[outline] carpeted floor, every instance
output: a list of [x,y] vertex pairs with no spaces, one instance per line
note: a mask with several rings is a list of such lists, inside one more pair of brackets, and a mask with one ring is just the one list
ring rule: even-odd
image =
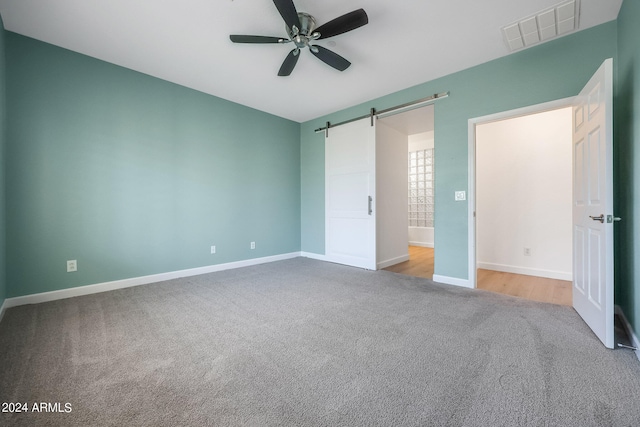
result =
[[[28,403],[29,413],[0,413],[0,425],[121,426],[207,425],[299,426],[640,426],[640,363],[631,351],[605,349],[572,308],[528,301],[481,291],[454,287],[384,271],[372,272],[301,258],[47,303],[9,309],[0,325],[0,402]],[[71,412],[31,412],[34,403],[51,403],[49,409],[60,408]]]

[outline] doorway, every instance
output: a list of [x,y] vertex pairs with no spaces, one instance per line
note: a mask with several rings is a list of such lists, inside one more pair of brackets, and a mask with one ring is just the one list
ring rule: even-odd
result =
[[[406,223],[401,239],[406,255],[404,259],[397,259],[391,263],[381,263],[379,268],[417,277],[432,278],[434,269],[435,233],[435,149],[434,114],[434,105],[428,105],[423,107],[378,119],[378,129],[391,129],[391,133],[399,135],[406,143],[405,161],[401,167],[407,199],[400,213]],[[383,255],[385,248],[378,246],[378,252]],[[384,233],[384,229],[379,229],[379,233]],[[384,134],[377,134],[384,138]]]
[[478,288],[544,302],[571,305],[572,254],[572,108],[566,107],[476,124],[475,169],[476,252],[476,275]]
[[571,305],[571,282],[573,274],[572,251],[572,98],[560,100],[474,119],[469,121],[469,212],[470,220],[469,235],[470,247],[469,256],[470,286],[538,301]]

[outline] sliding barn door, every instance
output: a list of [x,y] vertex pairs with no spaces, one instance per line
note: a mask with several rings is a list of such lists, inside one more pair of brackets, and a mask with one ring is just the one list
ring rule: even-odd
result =
[[371,126],[371,119],[367,118],[330,129],[325,139],[325,175],[326,207],[325,254],[328,261],[372,270],[376,270],[376,223],[375,200],[375,126]]
[[574,174],[573,223],[574,259],[573,306],[606,347],[614,348],[614,330],[613,235],[613,193],[612,102],[613,98],[612,77],[612,59],[607,59],[577,97],[573,111],[573,142]]

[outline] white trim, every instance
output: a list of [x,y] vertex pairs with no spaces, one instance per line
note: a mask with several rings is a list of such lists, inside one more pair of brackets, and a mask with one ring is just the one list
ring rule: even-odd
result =
[[299,257],[301,252],[283,254],[227,263],[170,272],[89,285],[11,298],[6,299],[3,305],[3,309],[29,304],[34,304],[79,296],[92,294],[158,282],[179,278],[199,275],[226,270],[251,266]]
[[385,261],[379,262],[377,264],[377,269],[383,269],[390,266],[403,262],[408,261],[409,259],[409,254],[408,254],[397,257]]
[[489,263],[477,262],[477,268],[482,269],[518,274],[523,275],[533,276],[568,281],[572,281],[572,272],[555,271],[516,266],[499,264]]
[[434,274],[432,280],[435,282],[464,287],[467,288],[471,288],[473,287],[470,280],[466,279],[462,279],[445,276],[437,275]]
[[409,246],[414,246],[430,248],[434,248],[434,243],[430,242],[422,242],[414,241],[410,241],[408,242]]
[[476,271],[477,267],[476,252],[475,207],[475,163],[476,141],[476,126],[482,124],[544,112],[572,106],[575,96],[561,99],[539,104],[483,116],[469,119],[468,122],[468,209],[468,255],[469,287],[474,288],[477,286],[477,278]]
[[7,304],[7,300],[5,298],[5,300],[0,308],[0,322],[2,321],[5,311],[9,308]]
[[467,193],[468,207],[468,266],[469,288],[477,288],[476,231],[475,212],[476,208],[475,197],[476,192],[475,181],[476,133],[476,125],[480,123],[477,119],[469,119],[468,124],[468,189]]
[[634,331],[632,326],[626,317],[623,310],[620,306],[616,305],[615,308],[615,312],[619,315],[623,322],[625,326],[627,331],[630,335],[631,342],[632,346],[636,347],[639,350],[635,350],[635,354],[640,362],[640,340]]
[[329,262],[325,254],[319,254],[307,252],[302,251],[300,254],[301,257],[304,257],[321,261]]

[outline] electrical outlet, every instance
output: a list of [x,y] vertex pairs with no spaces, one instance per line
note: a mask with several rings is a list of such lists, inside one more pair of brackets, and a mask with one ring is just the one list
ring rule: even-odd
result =
[[464,191],[455,191],[454,197],[455,201],[465,201],[466,199],[466,192]]
[[527,256],[531,256],[531,248],[526,248],[525,246],[524,251],[524,255]]
[[78,267],[77,264],[77,260],[68,260],[67,263],[67,272],[76,272]]
[[210,250],[211,252],[209,253],[214,254],[216,253],[216,246],[214,245],[212,245]]
[[255,242],[251,242],[250,247],[251,249],[255,249],[256,245]]

